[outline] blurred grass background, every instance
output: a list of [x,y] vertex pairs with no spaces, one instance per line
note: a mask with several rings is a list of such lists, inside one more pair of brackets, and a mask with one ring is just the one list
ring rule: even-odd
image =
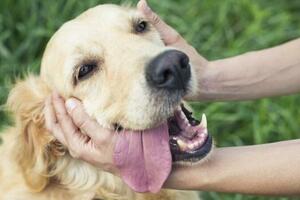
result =
[[[269,47],[280,44],[300,36],[300,0],[222,0],[160,0],[149,0],[152,7],[169,23],[174,27],[207,58],[211,60],[235,55],[250,51]],[[38,73],[41,57],[45,46],[50,37],[62,23],[74,17],[89,7],[102,3],[120,3],[125,2],[120,0],[28,0],[21,1],[12,0],[0,0],[0,105],[4,104],[12,81],[28,71]],[[216,139],[218,146],[227,146],[257,144],[299,138],[300,130],[300,95],[293,96],[259,100],[248,102],[204,103],[193,103],[197,116],[204,112],[208,115],[210,131]],[[204,199],[229,199],[240,200],[289,199],[293,198],[280,198],[262,197],[233,194],[232,195],[210,192],[203,195]],[[5,126],[9,120],[1,105],[0,110],[0,127]],[[135,4],[137,1],[128,1]]]

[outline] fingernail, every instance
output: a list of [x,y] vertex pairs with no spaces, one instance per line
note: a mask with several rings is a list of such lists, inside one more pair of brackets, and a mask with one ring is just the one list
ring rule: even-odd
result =
[[76,100],[72,99],[68,99],[66,102],[66,107],[68,111],[72,111],[77,105],[77,104]]
[[148,5],[147,1],[146,0],[142,0],[144,4],[144,10],[145,14],[150,14],[152,10],[151,9]]

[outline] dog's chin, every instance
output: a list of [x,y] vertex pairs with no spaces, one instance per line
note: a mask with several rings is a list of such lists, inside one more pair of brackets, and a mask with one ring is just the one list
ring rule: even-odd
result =
[[191,112],[182,104],[174,108],[168,115],[164,116],[157,117],[153,117],[150,123],[146,123],[141,126],[131,126],[128,124],[114,124],[113,127],[116,132],[127,130],[138,131],[143,132],[153,129],[165,123],[168,127],[169,142],[170,152],[171,150],[173,164],[194,164],[204,160],[209,155],[213,148],[213,141],[212,137],[208,133],[206,116],[203,114],[201,122],[197,120],[193,117]]

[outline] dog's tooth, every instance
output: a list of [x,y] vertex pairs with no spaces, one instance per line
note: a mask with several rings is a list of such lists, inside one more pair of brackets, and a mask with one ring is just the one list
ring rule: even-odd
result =
[[201,140],[198,141],[198,140],[194,142],[193,143],[194,147],[197,148],[200,146],[201,142]]
[[200,147],[202,145],[202,141],[200,140],[198,141],[197,142],[197,147]]
[[188,144],[188,146],[189,150],[193,150],[195,147],[196,146],[192,143]]
[[187,149],[187,144],[183,141],[180,139],[179,140],[178,138],[177,143],[181,151],[186,151]]
[[203,114],[202,117],[200,125],[202,128],[207,129],[207,119],[205,114]]

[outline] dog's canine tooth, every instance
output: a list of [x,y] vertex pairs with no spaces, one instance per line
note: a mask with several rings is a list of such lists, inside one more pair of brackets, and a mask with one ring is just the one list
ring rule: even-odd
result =
[[205,114],[203,114],[202,117],[200,125],[202,128],[207,129],[207,119]]

